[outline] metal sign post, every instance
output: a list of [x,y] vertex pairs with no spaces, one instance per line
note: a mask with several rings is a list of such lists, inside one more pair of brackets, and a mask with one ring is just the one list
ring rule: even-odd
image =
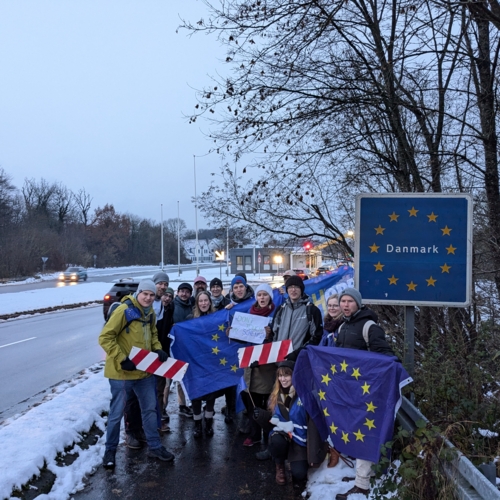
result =
[[46,272],[45,271],[45,264],[48,259],[48,257],[41,257],[43,263],[42,266],[42,273]]
[[414,372],[414,306],[436,306],[467,307],[471,300],[472,276],[472,196],[465,194],[447,194],[397,193],[388,195],[372,194],[358,195],[356,202],[356,236],[355,285],[362,295],[364,302],[383,305],[405,305],[405,367],[411,376]]
[[215,260],[220,262],[220,278],[222,282],[222,263],[225,259],[225,255],[224,251],[217,251],[216,249],[215,254]]

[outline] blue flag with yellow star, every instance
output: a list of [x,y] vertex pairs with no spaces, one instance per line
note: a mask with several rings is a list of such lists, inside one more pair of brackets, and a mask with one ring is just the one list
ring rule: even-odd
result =
[[314,421],[322,438],[326,440],[329,438],[337,450],[356,458],[379,462],[381,445],[392,439],[395,416],[401,404],[401,388],[413,381],[396,357],[388,356],[372,352],[343,348],[307,346],[298,357],[293,374],[293,384],[308,413]]

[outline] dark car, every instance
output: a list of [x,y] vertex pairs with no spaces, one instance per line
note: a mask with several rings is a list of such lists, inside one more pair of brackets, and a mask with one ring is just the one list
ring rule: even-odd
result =
[[331,266],[320,266],[322,267],[318,267],[316,271],[316,276],[319,276],[323,274],[328,274],[332,272],[333,271],[333,267]]
[[308,270],[304,269],[293,269],[293,270],[297,276],[301,278],[304,281],[308,279],[309,279],[309,275]]
[[109,292],[104,296],[103,303],[103,311],[104,319],[107,320],[107,314],[110,307],[112,303],[121,301],[123,297],[129,295],[133,293],[138,289],[139,281],[131,278],[124,278],[113,284]]
[[79,267],[68,267],[64,272],[60,273],[59,278],[60,281],[77,281],[81,280],[86,281],[87,279],[87,272],[85,268]]

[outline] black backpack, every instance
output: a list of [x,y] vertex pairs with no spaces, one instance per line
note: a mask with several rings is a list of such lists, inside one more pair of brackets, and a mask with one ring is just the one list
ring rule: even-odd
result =
[[124,304],[128,305],[124,312],[125,317],[127,321],[125,325],[120,332],[120,333],[124,330],[129,334],[129,328],[130,324],[134,321],[141,321],[144,325],[144,323],[148,323],[152,326],[154,314],[150,314],[148,322],[142,321],[142,314],[138,309],[133,303],[131,299],[127,298],[121,302],[114,302],[108,310],[106,318],[107,323],[113,313],[120,305]]

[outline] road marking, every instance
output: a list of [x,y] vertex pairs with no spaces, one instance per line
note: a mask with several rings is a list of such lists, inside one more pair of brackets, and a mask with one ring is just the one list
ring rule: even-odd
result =
[[34,337],[26,339],[11,343],[0,346],[0,348],[6,347],[9,346],[20,343],[35,339],[38,337]]

